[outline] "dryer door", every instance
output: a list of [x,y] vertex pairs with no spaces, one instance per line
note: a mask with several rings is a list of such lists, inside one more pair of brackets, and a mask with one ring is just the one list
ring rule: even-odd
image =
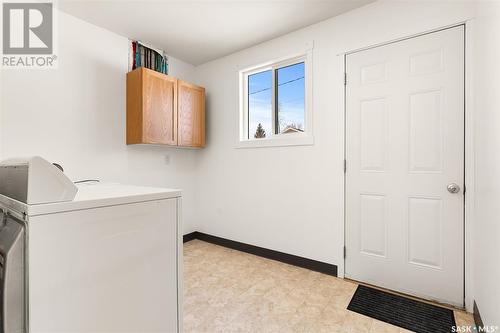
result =
[[0,291],[1,295],[0,310],[0,333],[26,333],[26,319],[25,286],[25,232],[24,223],[6,214],[2,215],[0,225]]

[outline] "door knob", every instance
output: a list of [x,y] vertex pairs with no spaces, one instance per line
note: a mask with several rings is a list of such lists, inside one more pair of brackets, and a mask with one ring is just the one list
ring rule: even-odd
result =
[[450,183],[447,187],[447,189],[449,192],[454,194],[459,192],[460,190],[460,186],[458,184],[454,183]]

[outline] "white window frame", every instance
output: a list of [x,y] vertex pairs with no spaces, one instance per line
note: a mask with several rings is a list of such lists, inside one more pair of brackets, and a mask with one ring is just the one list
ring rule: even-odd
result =
[[[304,52],[275,60],[239,71],[240,93],[239,134],[239,138],[237,148],[269,147],[278,146],[310,145],[314,144],[313,131],[312,102],[312,50],[310,49]],[[276,70],[299,63],[304,61],[304,99],[304,132],[280,134],[275,134],[276,106],[276,93],[275,80]],[[272,132],[269,137],[256,139],[248,135],[248,76],[268,70],[272,71]]]

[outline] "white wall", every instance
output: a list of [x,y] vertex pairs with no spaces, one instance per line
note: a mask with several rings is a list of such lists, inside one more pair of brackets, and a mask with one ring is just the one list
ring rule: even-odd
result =
[[[1,94],[2,124],[0,131],[2,158],[17,156],[39,155],[63,165],[68,175],[74,180],[92,178],[136,184],[182,188],[185,232],[193,231],[195,158],[198,151],[174,148],[125,145],[125,77],[128,67],[128,43],[127,39],[63,13],[59,11],[58,50],[59,67],[54,70],[1,70],[2,87]],[[194,67],[170,57],[171,74],[187,80],[193,80]],[[166,155],[170,156],[170,163],[166,165]]]
[[495,3],[484,3],[478,6],[477,17],[474,23],[476,58],[474,70],[475,80],[474,92],[475,96],[475,131],[476,135],[475,168],[476,174],[475,199],[474,254],[474,282],[474,296],[483,320],[486,325],[500,325],[500,222],[500,96],[500,2]]
[[[381,1],[248,49],[197,67],[197,79],[207,88],[208,136],[206,149],[200,154],[197,167],[197,220],[200,231],[284,252],[338,265],[340,275],[343,274],[342,248],[343,244],[343,63],[339,53],[384,42],[461,22],[473,16],[474,2],[431,2]],[[238,70],[300,51],[309,41],[314,41],[313,60],[313,108],[315,145],[311,146],[244,149],[235,149],[238,132]]]

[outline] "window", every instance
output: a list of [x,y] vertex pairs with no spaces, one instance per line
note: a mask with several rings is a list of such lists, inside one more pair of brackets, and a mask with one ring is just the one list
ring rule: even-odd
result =
[[286,67],[280,68],[276,70],[276,87],[277,91],[276,96],[277,101],[276,106],[276,133],[283,133],[304,132],[305,112],[305,69],[304,62],[300,62]]
[[272,70],[267,70],[262,72],[256,73],[248,76],[248,130],[247,132],[248,138],[262,138],[266,137],[266,133],[269,135],[272,131]]
[[310,80],[308,76],[309,54],[301,56],[273,63],[268,65],[264,65],[240,72],[241,88],[240,135],[240,147],[285,145],[312,144],[312,124],[309,104],[311,93]]

